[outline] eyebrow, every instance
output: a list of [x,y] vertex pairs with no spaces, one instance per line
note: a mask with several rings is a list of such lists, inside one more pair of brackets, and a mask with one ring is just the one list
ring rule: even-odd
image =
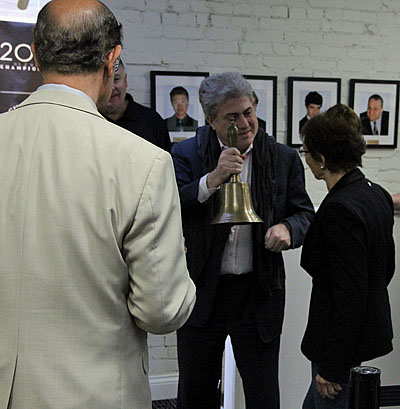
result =
[[253,108],[254,107],[250,106],[249,107],[245,109],[245,110],[240,113],[234,112],[228,113],[225,115],[225,119],[226,118],[233,115],[234,116],[247,113],[249,110],[253,110]]

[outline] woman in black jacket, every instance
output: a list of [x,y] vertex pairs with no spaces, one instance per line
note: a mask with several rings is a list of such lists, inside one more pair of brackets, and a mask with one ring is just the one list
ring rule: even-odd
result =
[[325,181],[329,192],[323,201],[309,229],[304,242],[301,260],[301,265],[312,278],[313,282],[308,321],[301,348],[303,353],[312,363],[312,382],[303,405],[303,409],[320,409],[325,408],[348,409],[348,381],[351,367],[359,365],[363,362],[389,353],[392,349],[393,333],[387,287],[394,273],[393,204],[391,197],[382,187],[368,180],[360,170],[362,156],[365,152],[365,142],[362,135],[360,119],[351,108],[340,104],[309,120],[302,130],[304,155],[307,163],[316,178]]

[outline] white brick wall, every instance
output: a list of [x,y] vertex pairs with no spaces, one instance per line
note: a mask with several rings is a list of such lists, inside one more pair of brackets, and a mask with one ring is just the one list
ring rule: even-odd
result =
[[156,335],[150,334],[148,335],[149,353],[149,369],[150,375],[178,374],[177,357],[176,334],[175,332],[167,335]]
[[[350,78],[398,79],[400,68],[400,1],[396,0],[153,0],[104,0],[124,26],[125,37],[123,53],[128,72],[129,90],[138,102],[150,107],[150,70],[205,71],[212,73],[235,69],[244,74],[278,75],[278,108],[277,139],[282,142],[286,142],[287,92],[287,76],[321,76],[342,78],[342,103],[348,103]],[[368,177],[381,184],[390,191],[400,191],[399,165],[400,149],[369,150],[364,158],[364,171]],[[176,372],[176,343],[173,335],[149,337],[152,375]],[[306,170],[307,188],[315,204],[320,203],[326,193],[324,182],[314,180],[309,170]]]

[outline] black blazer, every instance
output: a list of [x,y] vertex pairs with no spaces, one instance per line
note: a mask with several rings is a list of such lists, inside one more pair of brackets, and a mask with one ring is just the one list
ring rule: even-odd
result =
[[300,133],[302,128],[308,120],[308,118],[306,114],[299,122],[299,131]]
[[[211,242],[207,234],[206,215],[206,205],[198,202],[197,197],[200,178],[204,175],[202,154],[199,148],[201,140],[201,133],[208,130],[216,138],[215,132],[208,126],[198,128],[196,136],[173,145],[172,152],[182,209],[183,230],[187,248],[187,257],[188,269],[192,278],[196,285],[196,303],[193,311],[187,323],[194,326],[203,326],[208,320],[216,294],[222,253],[229,233],[229,226],[221,226],[220,234],[214,235]],[[265,134],[263,130],[259,129],[256,138],[264,137],[277,148],[276,168],[271,172],[275,175],[276,197],[273,209],[273,225],[285,220],[291,227],[292,248],[298,247],[302,245],[304,237],[314,213],[312,204],[305,190],[304,169],[298,154],[295,150],[284,145],[277,143],[273,137]],[[283,318],[285,295],[284,282],[281,282],[282,289],[270,294],[258,289],[255,301],[256,307],[257,324],[261,338],[267,342],[281,334]],[[270,253],[276,260],[276,268],[281,270],[284,278],[284,267],[281,253]],[[251,173],[254,177],[255,170]],[[254,188],[253,182],[250,189]]]
[[366,179],[360,169],[355,169],[344,176],[331,190],[322,203],[308,231],[304,242],[301,260],[301,266],[312,276],[313,282],[308,322],[301,348],[305,356],[310,360],[320,364],[319,374],[327,380],[341,383],[347,381],[350,367],[389,353],[392,349],[393,332],[387,287],[394,273],[395,263],[394,243],[392,233],[394,221],[393,214],[393,205],[390,195],[382,188]]
[[169,152],[170,152],[172,146],[168,130],[165,122],[159,114],[153,109],[141,105],[134,101],[131,95],[127,93],[125,99],[128,100],[128,105],[123,116],[116,121],[114,121],[106,116],[105,116],[107,120],[143,138],[161,148]]
[[179,121],[175,114],[174,115],[164,120],[167,126],[169,132],[170,131],[182,131],[183,127],[183,131],[194,131],[197,129],[198,125],[198,121],[192,118],[188,115],[185,116],[182,121],[182,128],[181,127],[179,123]]
[[[367,112],[364,112],[360,114],[360,118],[362,123],[362,131],[363,135],[373,135],[373,132],[370,121],[367,115]],[[382,113],[381,124],[380,135],[388,135],[389,125],[389,112],[387,111],[383,111]]]

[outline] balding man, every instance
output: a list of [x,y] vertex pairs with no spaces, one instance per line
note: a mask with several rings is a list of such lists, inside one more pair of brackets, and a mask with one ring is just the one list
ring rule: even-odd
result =
[[44,84],[14,111],[0,115],[0,248],[0,409],[151,409],[151,400],[148,380],[146,331],[164,333],[180,328],[190,314],[196,291],[186,269],[178,196],[170,154],[108,122],[96,109],[109,100],[121,45],[121,27],[110,10],[97,0],[52,0],[39,13],[32,46],[37,64],[43,74]]
[[154,110],[137,103],[130,94],[126,92],[128,87],[127,74],[121,58],[119,68],[115,74],[113,87],[111,97],[106,106],[101,108],[101,113],[111,122],[128,130],[165,150],[170,151],[172,145],[166,124],[160,115]]
[[385,111],[383,107],[383,100],[381,96],[377,94],[372,94],[368,100],[367,111],[360,114],[360,118],[362,123],[362,129],[363,135],[388,135],[389,129],[389,111]]

